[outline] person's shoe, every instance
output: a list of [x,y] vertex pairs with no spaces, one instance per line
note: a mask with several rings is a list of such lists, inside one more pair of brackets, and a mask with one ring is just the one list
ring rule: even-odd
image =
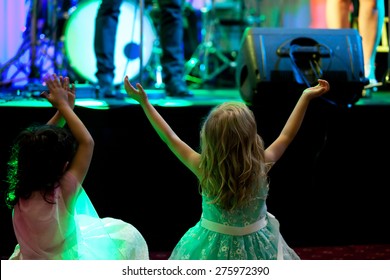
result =
[[369,79],[369,84],[364,87],[364,89],[370,89],[370,90],[375,92],[379,89],[377,88],[383,85],[383,83],[381,82],[379,82],[375,79]]
[[365,98],[371,98],[371,97],[374,92],[378,91],[378,87],[379,87],[383,85],[382,82],[379,82],[375,79],[369,79],[369,84],[365,86],[362,92],[362,97]]
[[97,97],[98,99],[103,98],[114,98],[115,96],[115,94],[114,94],[111,86],[109,85],[98,85],[96,89],[97,93]]
[[103,91],[103,94],[104,98],[114,98],[116,97],[116,93],[115,95],[114,92],[110,89],[108,90]]
[[97,94],[98,98],[111,98],[115,97],[115,93],[113,91],[113,81],[114,77],[113,73],[97,73],[96,76],[98,80],[97,87]]
[[174,97],[185,98],[192,97],[194,96],[192,92],[190,92],[185,84],[186,83],[169,83],[165,85],[165,91],[167,96]]
[[124,100],[127,95],[128,94],[124,94],[119,91],[116,91],[114,95],[114,98],[118,100]]
[[116,99],[121,100],[125,99],[125,95],[120,92],[120,90],[114,87],[108,86],[100,86],[99,89],[99,96],[102,97],[109,99]]

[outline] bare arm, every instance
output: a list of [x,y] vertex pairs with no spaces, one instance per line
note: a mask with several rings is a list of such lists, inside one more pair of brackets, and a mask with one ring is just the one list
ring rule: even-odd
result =
[[125,77],[124,82],[125,89],[128,95],[139,103],[144,111],[145,114],[151,124],[157,133],[179,160],[197,176],[199,175],[199,169],[200,155],[189,146],[185,142],[180,139],[163,118],[157,111],[149,101],[147,96],[144,90],[140,84],[136,85],[137,89],[132,86],[129,81],[127,76]]
[[[68,95],[68,102],[72,109],[74,109],[75,103],[75,87],[73,83],[70,87],[69,79],[68,77],[64,77],[60,76],[59,79],[62,86],[62,88],[66,90]],[[57,110],[53,117],[46,123],[48,124],[55,125],[61,127],[63,127],[66,123],[65,119],[64,118],[58,110]]]
[[277,139],[266,149],[265,153],[265,157],[267,162],[274,162],[278,161],[293,140],[301,126],[307,109],[309,104],[312,99],[320,96],[329,91],[329,83],[324,80],[318,79],[319,84],[317,86],[306,89],[302,94],[299,99],[295,107],[289,117],[285,125]]
[[89,168],[93,153],[94,145],[94,140],[83,123],[74,112],[72,107],[69,102],[68,97],[68,93],[62,86],[59,80],[55,74],[52,75],[45,78],[45,81],[49,90],[49,93],[45,92],[42,94],[58,111],[66,121],[70,130],[78,143],[78,147],[74,157],[68,168],[71,173],[75,176],[79,183],[83,182]]

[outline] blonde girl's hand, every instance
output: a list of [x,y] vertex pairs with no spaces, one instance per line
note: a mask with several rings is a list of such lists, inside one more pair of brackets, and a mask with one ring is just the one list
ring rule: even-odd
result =
[[132,98],[141,104],[145,102],[148,98],[146,93],[143,88],[141,84],[137,83],[136,86],[137,88],[134,87],[130,82],[128,78],[128,76],[127,75],[124,79],[124,87],[126,92],[128,96]]
[[324,94],[329,91],[330,87],[329,83],[325,80],[321,79],[318,79],[318,83],[316,86],[308,88],[303,91],[303,94],[310,97],[311,98],[315,98],[320,96]]

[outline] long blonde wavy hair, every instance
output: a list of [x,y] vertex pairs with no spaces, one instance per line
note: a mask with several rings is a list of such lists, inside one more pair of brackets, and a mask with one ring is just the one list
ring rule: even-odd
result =
[[200,189],[203,194],[211,198],[211,203],[215,203],[223,209],[232,210],[243,205],[252,197],[256,194],[264,181],[267,180],[267,168],[264,155],[264,144],[262,138],[258,135],[256,121],[253,113],[246,104],[239,102],[226,102],[210,110],[212,111],[206,118],[201,129],[200,141],[201,153],[200,170],[201,168]]

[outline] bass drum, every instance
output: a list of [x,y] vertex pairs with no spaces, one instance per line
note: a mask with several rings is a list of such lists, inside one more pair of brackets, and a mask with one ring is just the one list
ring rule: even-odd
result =
[[[96,60],[94,48],[95,21],[101,0],[93,0],[91,1],[81,1],[77,7],[71,14],[66,24],[64,33],[65,39],[64,43],[65,53],[68,59],[70,67],[79,75],[86,80],[95,84],[98,82],[95,75],[97,71]],[[115,44],[114,62],[116,69],[113,83],[117,85],[122,83],[125,75],[128,75],[130,79],[140,75],[140,45],[141,41],[140,32],[140,28],[141,24],[140,19],[140,10],[134,2],[125,0],[121,5]],[[147,65],[152,56],[154,43],[157,37],[153,23],[149,17],[144,12],[143,19],[143,46],[142,50],[143,58],[143,67]]]

